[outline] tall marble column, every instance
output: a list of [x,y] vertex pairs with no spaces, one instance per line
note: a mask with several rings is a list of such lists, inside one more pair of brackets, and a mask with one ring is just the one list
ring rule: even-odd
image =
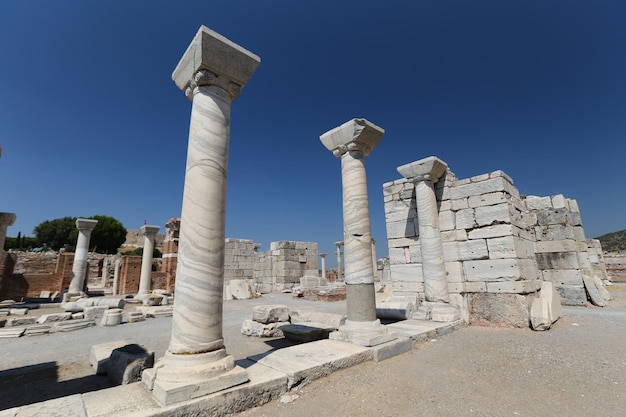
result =
[[321,258],[321,278],[325,280],[326,280],[326,261],[325,259],[327,255],[326,253],[320,253],[319,255]]
[[371,239],[372,253],[372,260],[374,277],[376,277],[377,273],[377,261],[376,248],[375,244],[376,242],[374,238]]
[[396,168],[398,172],[406,178],[414,182],[418,220],[419,237],[422,259],[422,265],[424,280],[425,297],[426,301],[439,302],[448,302],[449,298],[441,235],[439,227],[439,218],[434,185],[446,171],[448,165],[439,158],[432,156]]
[[341,281],[342,279],[342,253],[341,248],[343,245],[343,241],[339,242],[335,242],[336,247],[337,265],[337,281]]
[[159,226],[143,225],[140,230],[144,237],[144,241],[142,257],[142,262],[138,295],[140,296],[149,295],[151,291],[152,262],[154,247],[154,239],[160,228]]
[[332,337],[366,346],[373,346],[396,338],[394,334],[387,333],[385,328],[376,317],[374,274],[372,267],[372,251],[369,206],[364,159],[378,143],[384,134],[383,129],[364,119],[353,119],[336,128],[325,133],[319,138],[325,147],[341,160],[343,199],[345,278],[346,287],[347,313],[346,324]]
[[158,402],[165,405],[205,395],[249,381],[245,369],[235,365],[233,357],[227,354],[224,346],[222,332],[225,230],[225,215],[231,100],[239,96],[241,90],[255,71],[260,61],[259,57],[202,25],[173,73],[173,80],[192,102],[186,170],[180,227],[178,258],[171,338],[165,357],[156,370],[153,395]]
[[7,227],[13,225],[16,219],[16,215],[13,213],[4,212],[0,212],[0,255],[4,251],[4,247],[6,239]]
[[116,255],[114,263],[114,273],[113,282],[112,295],[117,295],[118,291],[119,277],[121,261],[121,257],[120,255]]
[[87,259],[91,234],[98,222],[97,220],[78,218],[76,221],[76,226],[79,232],[76,247],[72,269],[72,276],[69,287],[68,296],[82,295],[84,294],[83,290],[88,266]]

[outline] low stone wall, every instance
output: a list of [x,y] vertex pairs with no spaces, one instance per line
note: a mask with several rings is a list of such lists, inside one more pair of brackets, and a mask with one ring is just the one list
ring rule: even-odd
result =
[[604,257],[607,273],[610,279],[614,282],[626,282],[626,252],[605,252]]

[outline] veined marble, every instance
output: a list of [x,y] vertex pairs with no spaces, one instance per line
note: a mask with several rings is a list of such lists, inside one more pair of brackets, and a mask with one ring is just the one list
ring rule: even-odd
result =
[[155,235],[159,232],[160,228],[159,226],[143,225],[140,230],[144,236],[144,240],[142,260],[138,295],[146,295],[151,293],[151,284],[152,262]]
[[398,172],[406,178],[415,182],[415,195],[417,212],[425,295],[426,301],[437,302],[449,302],[448,286],[440,231],[436,197],[434,185],[446,171],[448,165],[438,158],[432,156],[415,162],[398,167]]
[[69,287],[68,294],[82,294],[87,270],[87,258],[91,233],[97,224],[97,220],[78,218],[76,221],[76,226],[79,231],[76,247],[72,270],[72,276]]

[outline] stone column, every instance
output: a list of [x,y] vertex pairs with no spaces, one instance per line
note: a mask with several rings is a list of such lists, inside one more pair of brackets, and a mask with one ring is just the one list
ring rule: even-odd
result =
[[163,361],[156,370],[153,395],[159,403],[166,405],[216,392],[249,381],[246,370],[235,365],[233,357],[225,352],[222,333],[222,311],[224,276],[225,212],[231,100],[237,97],[258,66],[260,58],[202,25],[174,71],[172,79],[192,102],[186,170],[183,198],[171,339]]
[[346,287],[347,313],[346,325],[341,327],[338,334],[333,333],[335,339],[346,340],[360,345],[371,346],[395,339],[395,335],[389,334],[376,317],[374,278],[372,267],[372,254],[370,220],[365,166],[364,159],[378,143],[384,134],[384,130],[364,119],[353,119],[336,128],[325,133],[319,138],[325,147],[341,160],[343,199],[345,278]]
[[109,262],[107,258],[104,258],[103,261],[102,271],[101,282],[101,286],[102,288],[106,288],[106,286],[108,278],[108,264]]
[[72,271],[72,276],[69,287],[68,296],[84,295],[83,289],[88,266],[87,259],[91,233],[98,222],[97,220],[78,218],[76,221],[76,226],[79,230],[73,264]]
[[325,280],[326,280],[326,263],[325,259],[327,255],[326,253],[320,253],[319,255],[321,258],[321,274],[322,272],[321,278]]
[[114,273],[113,282],[112,295],[117,295],[118,289],[119,277],[121,260],[121,256],[117,255],[115,258],[114,267]]
[[449,299],[448,286],[443,253],[443,249],[439,227],[439,218],[434,185],[446,171],[448,165],[438,158],[432,156],[396,168],[400,174],[415,183],[415,194],[418,219],[419,239],[421,251],[425,293],[425,300],[431,302],[442,302],[447,303]]
[[372,252],[372,256],[373,272],[375,278],[376,278],[377,272],[377,261],[376,248],[375,244],[376,242],[374,238],[371,239]]
[[143,225],[140,230],[144,237],[143,253],[138,295],[141,296],[149,295],[151,292],[151,284],[152,262],[154,246],[154,240],[155,236],[159,231],[161,227],[157,226]]
[[4,252],[4,247],[6,239],[7,227],[13,225],[16,219],[16,215],[14,213],[0,212],[0,254]]
[[335,242],[336,247],[337,263],[337,281],[341,281],[342,279],[342,255],[341,246],[343,246],[343,241],[339,242]]

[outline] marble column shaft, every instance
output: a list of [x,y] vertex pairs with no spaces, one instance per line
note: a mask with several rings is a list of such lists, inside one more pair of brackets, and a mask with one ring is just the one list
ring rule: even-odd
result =
[[448,286],[439,224],[436,197],[432,181],[426,180],[416,181],[415,188],[420,245],[422,256],[422,266],[424,279],[425,295],[426,301],[441,302],[449,302]]
[[88,266],[87,260],[91,233],[97,224],[97,220],[79,218],[76,221],[76,226],[79,230],[73,264],[72,271],[72,276],[69,287],[68,294],[82,294]]
[[153,259],[154,243],[154,239],[160,228],[159,226],[153,226],[145,225],[140,228],[140,230],[144,236],[144,242],[142,258],[142,262],[138,295],[146,295],[151,293],[152,257]]
[[343,244],[343,242],[336,242],[335,245],[336,245],[337,265],[337,279],[339,282],[342,278],[342,254],[341,247]]
[[116,258],[114,264],[114,273],[113,282],[112,295],[117,295],[118,291],[119,279],[120,268],[121,264],[121,260],[119,256],[116,256]]
[[319,254],[321,258],[321,277],[324,279],[326,279],[326,261],[325,259],[327,254],[323,253]]

